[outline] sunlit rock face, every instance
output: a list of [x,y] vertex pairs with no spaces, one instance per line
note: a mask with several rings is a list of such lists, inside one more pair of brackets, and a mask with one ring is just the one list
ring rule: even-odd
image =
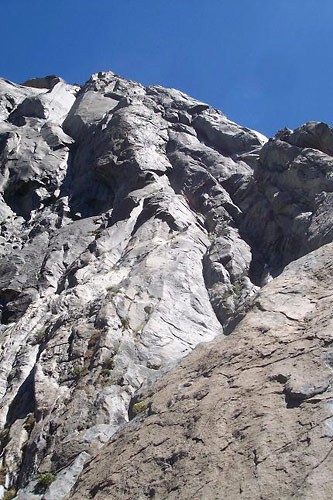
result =
[[[285,456],[287,461],[296,458],[284,491],[278,489],[282,474],[265,460],[275,447],[286,447],[290,441],[277,438],[281,416],[286,419],[286,434],[297,441],[301,417],[311,410],[318,433],[322,417],[329,428],[330,334],[327,328],[331,282],[329,257],[332,242],[333,130],[326,124],[310,122],[294,131],[283,130],[269,141],[261,134],[232,122],[221,112],[178,91],[157,86],[145,87],[109,72],[94,74],[83,87],[69,85],[57,76],[29,80],[20,86],[0,79],[0,314],[0,442],[1,458],[0,493],[17,492],[17,498],[138,498],[215,498],[227,474],[230,482],[228,498],[260,498],[254,477],[260,483],[262,499],[292,494],[301,478],[311,497],[311,471],[327,451],[324,442],[307,449],[308,462],[296,459],[303,449],[300,445]],[[197,439],[185,425],[197,417],[209,435]],[[281,353],[282,359],[301,360],[284,364],[276,376],[262,367],[275,365],[274,352]],[[121,476],[113,468],[134,453],[138,459]],[[237,469],[232,451],[254,458]],[[252,426],[262,400],[267,397],[268,411]],[[160,425],[169,445],[156,443],[155,426]],[[196,472],[189,473],[191,458],[200,444]],[[237,485],[238,475],[248,474],[250,489]],[[240,401],[241,423],[238,430],[235,400]],[[151,463],[137,445],[141,440],[152,458]],[[326,328],[324,338],[315,325],[320,320]],[[226,374],[221,385],[217,379],[221,370]],[[304,356],[312,348],[319,357]],[[230,422],[217,430],[216,421]],[[322,473],[326,477],[329,471],[328,463]],[[110,474],[110,484],[103,486]],[[273,483],[270,491],[265,481]]]

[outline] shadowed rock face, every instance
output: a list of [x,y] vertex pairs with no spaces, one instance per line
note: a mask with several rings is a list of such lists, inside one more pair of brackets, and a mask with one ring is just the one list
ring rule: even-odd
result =
[[[78,498],[99,497],[137,498],[143,495],[159,498],[215,498],[229,474],[228,498],[260,498],[254,482],[272,499],[275,478],[280,481],[279,471],[272,473],[266,455],[274,457],[273,448],[287,450],[284,471],[294,456],[288,445],[299,437],[299,411],[313,409],[313,422],[319,433],[319,418],[327,418],[320,399],[329,392],[329,369],[319,360],[330,359],[328,329],[324,341],[314,323],[328,321],[329,275],[328,255],[332,238],[333,143],[332,129],[325,124],[309,123],[294,131],[284,130],[268,141],[263,135],[229,121],[224,114],[173,89],[156,86],[146,87],[109,73],[97,73],[81,89],[54,76],[29,81],[22,86],[0,79],[0,301],[1,307],[0,412],[1,488],[18,490],[18,498],[60,499],[73,494]],[[273,366],[279,350],[287,360],[304,354],[304,362],[266,377],[262,363]],[[314,445],[307,450],[308,462],[299,460],[297,472],[307,486],[311,466],[320,461],[322,445]],[[120,464],[132,455],[142,460],[142,469],[134,460],[123,475],[112,469],[108,484],[109,462]],[[295,475],[288,474],[281,495],[289,495],[302,486]],[[111,439],[99,457],[100,469],[91,462],[77,482],[83,467]],[[277,435],[282,414],[288,423],[285,440]],[[196,349],[180,368],[176,365],[200,343],[213,341],[216,336],[219,340]],[[257,417],[261,399],[267,399],[267,417]],[[259,288],[276,276],[293,260],[292,264],[259,295]],[[136,447],[134,435],[149,451],[152,461]],[[220,382],[211,365],[216,362],[225,375]],[[158,444],[154,436],[174,433],[173,437]],[[249,477],[249,490],[239,484],[238,476]],[[244,456],[244,468],[236,466],[236,453]],[[128,423],[142,409],[144,418]],[[137,392],[158,379],[142,396]],[[320,358],[308,356],[308,348]],[[264,441],[263,450],[254,440]]]

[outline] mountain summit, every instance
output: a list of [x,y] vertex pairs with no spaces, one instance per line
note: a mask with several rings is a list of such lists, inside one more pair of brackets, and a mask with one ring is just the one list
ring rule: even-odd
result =
[[283,498],[329,499],[333,494],[332,438],[333,434],[332,350],[333,236],[333,129],[323,123],[309,122],[295,130],[283,129],[272,139],[231,121],[221,112],[174,89],[141,85],[108,72],[95,73],[84,86],[70,85],[56,75],[30,80],[21,86],[0,78],[0,300],[1,314],[0,337],[0,497],[24,499],[210,499],[277,500]]

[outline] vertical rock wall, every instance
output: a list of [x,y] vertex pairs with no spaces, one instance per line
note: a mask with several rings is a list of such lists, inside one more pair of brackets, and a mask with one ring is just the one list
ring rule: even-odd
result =
[[0,241],[0,302],[1,306],[0,359],[1,484],[8,490],[18,490],[19,498],[41,498],[47,489],[46,498],[65,498],[86,462],[129,419],[138,389],[173,367],[198,344],[232,332],[253,301],[261,285],[282,271],[284,265],[331,240],[332,145],[330,128],[322,124],[307,124],[294,132],[283,131],[269,142],[263,135],[229,121],[224,114],[173,89],[146,87],[109,73],[97,73],[82,87],[68,85],[58,77],[32,80],[22,86],[0,79]]

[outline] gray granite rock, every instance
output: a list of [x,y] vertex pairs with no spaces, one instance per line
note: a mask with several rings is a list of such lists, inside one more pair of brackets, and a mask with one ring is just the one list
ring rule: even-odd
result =
[[[199,344],[220,337],[219,349],[224,352],[239,323],[255,301],[260,287],[279,274],[287,263],[333,240],[332,230],[330,128],[322,124],[307,124],[297,131],[282,131],[272,140],[231,121],[220,112],[176,90],[155,86],[146,87],[106,71],[93,75],[84,86],[70,85],[54,76],[29,81],[20,86],[0,79],[0,303],[1,307],[0,346],[0,450],[2,486],[18,491],[18,498],[66,498],[87,460],[101,449],[138,411],[138,392],[175,366]],[[327,375],[307,380],[296,371],[285,379],[284,397],[294,401],[309,401],[327,391]],[[297,307],[284,309],[283,300],[274,306],[297,322],[305,306],[294,298]],[[39,491],[41,478],[54,479],[44,493]]]
[[332,353],[332,320],[331,315],[332,277],[332,243],[290,264],[279,277],[269,283],[261,292],[255,305],[228,338],[220,338],[196,348],[180,365],[156,382],[138,392],[132,404],[133,411],[131,424],[119,430],[105,447],[88,463],[68,498],[83,500],[91,496],[99,500],[146,498],[213,499],[217,498],[279,500],[283,498],[329,499],[333,490],[332,433],[332,364],[327,363]]

